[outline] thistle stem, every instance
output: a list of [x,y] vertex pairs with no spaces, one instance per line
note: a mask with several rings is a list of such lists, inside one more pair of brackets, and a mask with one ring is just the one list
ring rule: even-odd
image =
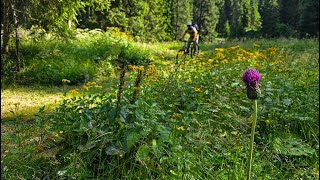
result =
[[252,124],[251,133],[250,146],[250,150],[248,156],[248,161],[247,176],[247,180],[250,180],[251,179],[251,175],[252,159],[253,153],[254,137],[255,129],[256,125],[257,115],[257,100],[255,100],[257,99],[253,100],[253,105],[254,111]]

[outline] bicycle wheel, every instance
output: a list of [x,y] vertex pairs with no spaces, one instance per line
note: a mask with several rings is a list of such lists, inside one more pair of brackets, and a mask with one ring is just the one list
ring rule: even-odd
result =
[[179,51],[176,56],[176,64],[184,62],[185,59],[187,54],[185,54],[184,50],[179,50]]

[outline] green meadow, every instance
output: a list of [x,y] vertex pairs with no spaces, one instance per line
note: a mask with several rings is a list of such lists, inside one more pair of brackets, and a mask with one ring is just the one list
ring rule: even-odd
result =
[[26,31],[22,32],[21,49],[23,55],[21,72],[13,74],[9,57],[1,77],[1,177],[5,179],[175,179],[245,179],[246,175],[253,109],[251,100],[247,98],[245,84],[242,80],[242,73],[248,68],[255,68],[261,74],[260,85],[261,94],[258,100],[258,113],[254,144],[252,171],[252,179],[319,179],[319,39],[248,39],[234,40],[220,39],[210,43],[200,43],[200,55],[194,59],[187,57],[184,64],[174,58],[183,44],[179,42],[137,43],[127,34],[117,31],[83,30],[79,29],[74,38],[64,40],[49,34],[41,36]]

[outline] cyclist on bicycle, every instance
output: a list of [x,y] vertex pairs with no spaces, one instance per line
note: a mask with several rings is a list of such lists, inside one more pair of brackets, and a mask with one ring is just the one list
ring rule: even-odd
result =
[[192,22],[188,22],[187,25],[187,29],[184,33],[180,39],[180,41],[183,39],[187,32],[190,36],[188,40],[187,46],[187,50],[186,52],[187,54],[189,53],[189,49],[192,41],[194,44],[195,52],[198,52],[198,45],[199,35],[197,30],[194,26],[193,28]]

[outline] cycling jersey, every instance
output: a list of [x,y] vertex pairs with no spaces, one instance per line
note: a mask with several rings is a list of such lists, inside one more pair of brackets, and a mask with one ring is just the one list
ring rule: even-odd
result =
[[188,28],[184,33],[181,39],[183,39],[186,33],[188,33],[190,36],[189,40],[190,39],[194,39],[192,40],[196,41],[198,36],[198,32],[195,27],[191,27],[191,29]]

